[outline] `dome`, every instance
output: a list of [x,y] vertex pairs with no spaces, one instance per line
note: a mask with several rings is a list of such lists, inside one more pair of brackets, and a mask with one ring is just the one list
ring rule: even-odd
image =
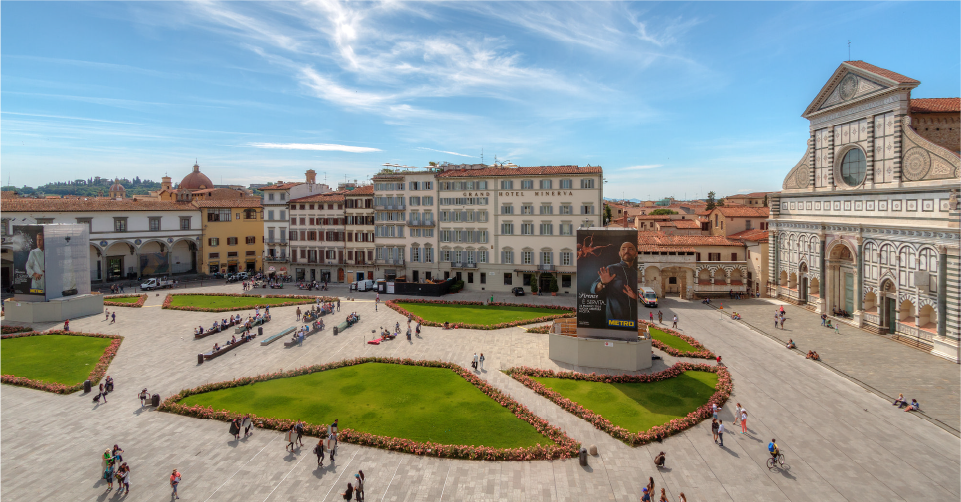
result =
[[199,165],[195,163],[193,166],[193,171],[182,179],[178,187],[181,189],[196,190],[214,188],[214,186],[210,179],[199,170]]
[[119,183],[119,179],[115,179],[115,182],[109,189],[110,192],[124,192],[125,188]]

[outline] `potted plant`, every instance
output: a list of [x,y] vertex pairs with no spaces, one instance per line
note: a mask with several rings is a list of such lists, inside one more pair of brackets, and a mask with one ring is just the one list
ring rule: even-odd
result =
[[538,276],[537,274],[533,274],[531,279],[531,283],[530,286],[532,295],[537,295],[538,293]]
[[550,283],[549,288],[552,295],[552,296],[556,296],[559,290],[556,278],[556,277],[557,276],[552,274]]

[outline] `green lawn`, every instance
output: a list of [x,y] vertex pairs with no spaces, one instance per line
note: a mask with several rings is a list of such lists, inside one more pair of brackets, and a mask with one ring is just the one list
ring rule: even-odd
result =
[[607,383],[555,378],[533,378],[537,381],[590,410],[601,415],[614,424],[632,432],[641,432],[676,418],[682,418],[702,405],[714,394],[718,378],[715,373],[695,371],[686,371],[676,378],[650,383]]
[[426,320],[440,323],[444,322],[489,325],[563,314],[567,312],[563,310],[539,308],[474,305],[450,305],[410,303],[398,302],[397,305],[414,314]]
[[337,418],[341,427],[386,436],[459,445],[480,445],[502,448],[554,444],[551,440],[537,432],[529,423],[518,418],[461,377],[447,369],[376,363],[367,363],[296,377],[268,381],[186,397],[181,403],[188,405],[200,404],[241,413],[254,413],[262,417],[303,420],[313,424],[328,424]]
[[105,297],[104,300],[106,301],[118,303],[129,303],[133,304],[138,302],[140,298],[138,295],[134,297]]
[[683,352],[696,352],[700,349],[698,349],[679,337],[669,334],[656,328],[651,327],[651,332],[652,338],[657,340],[671,347]]
[[175,307],[224,308],[253,308],[259,305],[272,305],[289,302],[302,303],[306,304],[315,302],[315,300],[305,299],[283,298],[239,297],[229,296],[180,295],[174,295],[171,300],[170,306]]
[[60,335],[43,335],[0,340],[0,373],[71,386],[86,380],[105,350],[113,340],[108,338]]

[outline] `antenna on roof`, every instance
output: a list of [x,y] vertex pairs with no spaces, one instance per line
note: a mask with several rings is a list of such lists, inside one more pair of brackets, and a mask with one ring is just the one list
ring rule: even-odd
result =
[[848,61],[851,61],[851,42],[852,41],[848,40],[848,53],[849,51]]
[[481,158],[482,160],[481,164],[484,164],[484,159],[483,148],[482,146]]

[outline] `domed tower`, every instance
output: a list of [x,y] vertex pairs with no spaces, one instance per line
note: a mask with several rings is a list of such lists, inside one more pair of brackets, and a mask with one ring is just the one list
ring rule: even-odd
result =
[[201,174],[199,166],[196,162],[193,166],[193,171],[183,178],[178,187],[180,190],[200,190],[214,188],[214,185],[208,177],[202,173]]
[[119,183],[119,179],[115,178],[115,182],[109,189],[109,197],[112,199],[121,199],[125,198],[125,188]]
[[171,190],[172,188],[172,181],[170,177],[166,175],[162,177],[161,188],[161,190]]

